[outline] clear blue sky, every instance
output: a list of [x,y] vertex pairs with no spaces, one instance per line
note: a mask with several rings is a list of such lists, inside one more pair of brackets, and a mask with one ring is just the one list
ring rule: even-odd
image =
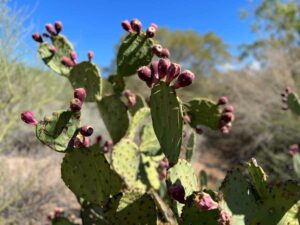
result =
[[[101,66],[109,65],[114,54],[114,45],[119,42],[120,37],[124,32],[120,26],[120,22],[125,19],[137,18],[141,20],[145,29],[150,23],[154,22],[162,27],[167,27],[172,30],[179,29],[183,30],[192,29],[200,33],[205,33],[211,31],[223,38],[225,42],[231,46],[230,50],[233,54],[237,54],[236,46],[240,44],[250,42],[255,39],[255,35],[251,33],[250,25],[251,23],[250,19],[242,22],[239,17],[239,10],[243,8],[251,8],[260,1],[254,0],[249,3],[249,0],[185,0],[181,1],[177,0],[157,0],[153,1],[133,0],[122,1],[108,0],[103,1],[98,0],[15,0],[13,2],[20,6],[25,6],[34,11],[29,20],[34,24],[34,31],[44,31],[44,24],[58,20],[63,21],[64,25],[63,33],[74,43],[80,60],[84,60],[88,50],[94,50],[95,54],[95,62]],[[32,42],[29,47],[36,48],[35,44]]]

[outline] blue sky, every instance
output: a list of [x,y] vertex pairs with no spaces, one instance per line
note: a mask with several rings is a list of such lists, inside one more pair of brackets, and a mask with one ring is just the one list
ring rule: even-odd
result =
[[[239,11],[243,8],[253,8],[260,0],[252,0],[251,3],[247,0],[195,0],[191,1],[187,0],[183,1],[175,0],[154,1],[132,0],[123,1],[107,0],[103,1],[95,0],[12,0],[19,6],[24,6],[33,11],[29,20],[34,26],[34,31],[44,31],[44,24],[60,20],[64,22],[64,28],[63,32],[74,44],[80,60],[85,60],[87,51],[92,49],[95,53],[95,62],[101,66],[108,66],[112,59],[114,54],[114,46],[119,40],[124,31],[121,29],[120,22],[125,19],[137,18],[141,20],[145,29],[150,23],[154,22],[162,27],[167,27],[172,30],[178,29],[183,30],[191,29],[201,33],[205,33],[211,31],[223,38],[225,42],[231,46],[230,50],[233,54],[237,54],[236,48],[239,44],[252,42],[256,36],[250,32],[251,19],[241,21],[239,17]],[[29,40],[30,48],[35,49],[37,45]],[[35,56],[32,50],[33,58]]]

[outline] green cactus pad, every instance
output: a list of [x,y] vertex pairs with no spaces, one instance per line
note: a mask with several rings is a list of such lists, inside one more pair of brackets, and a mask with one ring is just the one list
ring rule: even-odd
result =
[[71,53],[74,49],[72,45],[67,39],[67,38],[62,35],[56,35],[51,37],[52,45],[56,47],[57,51],[55,54],[51,53],[49,49],[50,45],[49,43],[45,42],[41,43],[38,50],[40,56],[46,65],[51,68],[55,72],[64,76],[68,76],[70,72],[70,68],[66,66],[61,63],[61,60],[63,56],[70,57]]
[[122,102],[118,96],[114,95],[109,95],[111,96],[106,96],[101,99],[101,101],[97,101],[98,105],[101,116],[112,139],[114,143],[116,143],[126,134],[128,126],[129,126],[129,118],[127,110],[127,108],[123,102]]
[[288,107],[292,112],[298,115],[300,115],[300,103],[298,95],[296,93],[292,92],[292,93],[288,95],[288,102],[287,100]]
[[142,154],[142,161],[143,169],[147,178],[147,180],[146,184],[149,184],[153,189],[158,190],[160,187],[160,182],[159,175],[158,171],[159,163],[164,157],[163,155],[152,157],[154,156],[149,156]]
[[293,167],[296,174],[299,179],[300,177],[300,154],[296,154],[294,155],[293,156]]
[[[190,163],[183,159],[179,159],[178,163],[174,166],[169,169],[168,172],[167,182],[171,185],[177,184],[181,184],[184,188],[186,197],[191,195],[194,192],[198,190],[197,178],[194,172],[194,170]],[[174,201],[173,208],[174,212],[179,216],[181,215],[183,204],[180,203],[176,201]]]
[[193,130],[190,134],[190,135],[187,142],[186,151],[186,160],[190,162],[192,158],[194,150],[196,146],[196,136],[194,131]]
[[152,39],[147,37],[145,33],[139,33],[141,34],[135,33],[131,33],[126,36],[121,45],[118,51],[117,58],[117,71],[118,75],[123,76],[129,76],[135,74],[138,68],[142,66],[148,65],[151,61],[153,57],[152,49],[153,43]]
[[74,147],[71,144],[72,139],[76,132],[79,126],[80,122],[80,112],[63,111],[53,113],[51,117],[47,117],[43,120],[38,123],[36,127],[36,136],[41,142],[49,147],[54,150],[60,152],[64,152]]
[[219,128],[220,119],[221,115],[221,112],[216,103],[210,100],[206,99],[202,99],[198,98],[200,99],[194,99],[190,101],[185,105],[187,109],[187,112],[190,117],[191,120],[190,125],[191,127],[195,128],[199,125],[205,126],[210,128],[214,130],[218,130]]
[[153,123],[153,127],[158,140],[160,143],[162,150],[168,159],[171,164],[175,164],[178,160],[180,152],[182,140],[183,121],[182,120],[182,107],[177,97],[174,89],[163,82],[160,82],[152,88],[151,95],[150,103],[151,113]]
[[129,111],[132,116],[134,116],[136,112],[137,112],[142,108],[147,107],[147,105],[143,97],[142,96],[137,94],[136,97],[136,104],[133,106],[129,108]]
[[142,124],[144,120],[150,117],[150,109],[146,107],[141,109],[137,112],[136,113],[132,119],[131,123],[128,130],[128,135],[127,135],[130,139],[134,140],[139,129],[142,125]]
[[86,99],[85,101],[89,102],[93,102],[100,99],[101,97],[102,85],[102,81],[101,77],[100,72],[97,66],[90,62],[82,62],[73,67],[68,78],[70,82],[74,89],[77,88],[81,88],[81,87],[85,88],[87,94]]
[[151,123],[146,125],[145,125],[142,131],[141,137],[140,150],[143,154],[150,155],[152,156],[157,155],[160,151],[160,145],[155,134],[152,124]]
[[112,87],[115,94],[118,94],[123,92],[125,88],[125,82],[123,77],[118,75],[110,75],[108,78],[108,80],[110,83]]
[[257,163],[255,159],[253,157],[250,162],[248,164],[248,169],[252,183],[258,193],[260,197],[260,198],[264,199],[268,197],[267,177],[266,173],[263,170]]
[[112,153],[112,165],[114,169],[124,180],[127,186],[132,189],[136,189],[145,190],[145,186],[137,179],[138,172],[140,164],[140,156],[139,152],[138,147],[134,142],[129,139],[122,139],[118,144],[114,146]]
[[227,211],[232,213],[233,224],[237,224],[246,225],[250,224],[255,215],[259,210],[259,203],[254,192],[253,193],[253,188],[249,182],[248,184],[247,178],[243,172],[243,168],[238,167],[228,172],[221,186],[220,190],[224,198],[222,202],[223,208]]
[[105,215],[104,209],[103,207],[96,204],[93,204],[86,202],[83,203],[85,204],[81,204],[81,210],[80,215],[82,220],[82,224],[85,225],[92,225],[90,224],[97,225],[111,225],[110,220],[109,222]]
[[74,223],[73,223],[68,220],[67,218],[63,217],[58,217],[54,218],[51,222],[52,222],[52,225],[79,225]]
[[62,178],[67,186],[74,192],[77,197],[83,198],[87,201],[101,205],[107,201],[111,195],[114,195],[118,193],[122,187],[122,183],[121,179],[111,168],[102,152],[102,150],[97,144],[88,148],[76,149],[66,154],[63,160],[62,166],[61,168]]

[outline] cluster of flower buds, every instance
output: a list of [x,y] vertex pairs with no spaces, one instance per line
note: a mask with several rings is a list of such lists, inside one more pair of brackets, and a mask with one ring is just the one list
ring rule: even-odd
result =
[[290,92],[292,92],[290,87],[286,87],[286,90],[285,88],[284,92],[281,93],[281,99],[284,105],[283,104],[282,110],[288,110],[288,106],[287,103],[288,99],[288,95],[292,93]]
[[289,149],[289,154],[292,156],[300,153],[300,148],[299,144],[294,144],[290,146]]
[[152,48],[152,50],[153,54],[157,56],[157,57],[164,58],[168,58],[170,57],[170,53],[168,49],[167,48],[163,48],[161,45],[157,44],[155,44]]
[[136,96],[133,92],[129,90],[125,90],[123,93],[124,95],[127,99],[127,103],[128,107],[131,107],[135,105],[136,103]]
[[224,134],[228,134],[232,125],[232,123],[234,119],[234,107],[230,105],[226,105],[228,102],[228,98],[225,96],[223,96],[219,98],[218,103],[219,106],[224,106],[223,112],[222,112],[221,116],[220,123],[219,127],[221,132]]
[[183,204],[184,204],[185,200],[185,192],[184,187],[180,184],[175,184],[173,185],[168,188],[168,192],[171,197],[177,201]]
[[222,210],[219,215],[218,222],[219,225],[232,225],[232,219],[229,213],[223,210]]
[[83,103],[85,100],[86,96],[86,92],[84,88],[78,88],[74,90],[74,98],[70,103],[70,108],[71,110],[77,112],[75,111],[80,111],[82,107]]
[[21,113],[21,120],[26,123],[32,125],[37,125],[38,123],[38,122],[33,113],[34,112],[28,111],[24,111],[26,112]]
[[152,62],[149,67],[147,66],[140,67],[137,72],[140,79],[146,82],[147,86],[151,88],[157,83],[160,81],[164,81],[168,84],[172,84],[175,89],[177,89],[183,87],[188,86],[192,83],[195,78],[195,76],[191,71],[187,70],[181,71],[181,66],[178,64],[170,61],[169,59],[165,58],[161,58],[160,60]]
[[214,201],[208,193],[202,192],[199,195],[198,193],[196,200],[195,198],[195,202],[198,207],[201,211],[207,211],[215,209],[219,208],[218,207],[218,203]]
[[[49,23],[50,24],[46,24],[45,27],[48,33],[44,33],[43,36],[47,38],[49,38],[49,37],[57,35],[62,31],[63,25],[61,21],[56,21],[54,25]],[[43,42],[42,35],[41,35],[38,33],[34,33],[32,36],[33,39],[38,42],[41,43]]]
[[166,157],[160,161],[158,170],[159,172],[159,178],[160,180],[164,180],[167,176],[167,172],[169,168],[169,162],[167,158]]
[[47,215],[47,219],[50,221],[51,221],[55,218],[62,217],[64,216],[64,209],[62,208],[55,208],[53,212],[51,212]]
[[[122,21],[121,25],[124,30],[130,33],[134,32],[141,33],[142,31],[142,24],[140,20],[136,19],[132,19],[130,22],[127,20]],[[158,26],[156,24],[152,23],[148,28],[146,31],[146,33],[147,37],[152,38],[154,37],[157,31]]]

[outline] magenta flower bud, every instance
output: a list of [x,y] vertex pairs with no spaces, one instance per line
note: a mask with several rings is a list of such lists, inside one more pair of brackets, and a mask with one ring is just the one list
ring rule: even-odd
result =
[[92,126],[88,125],[84,125],[86,126],[81,127],[80,132],[83,136],[87,137],[92,135],[94,130]]
[[108,153],[110,149],[111,149],[113,145],[113,141],[112,140],[108,140],[104,143],[103,150],[104,153]]
[[186,115],[183,116],[183,120],[185,124],[189,124],[191,121],[191,120],[190,116],[186,114]]
[[91,62],[94,56],[94,52],[93,51],[89,51],[88,54],[88,58],[89,62]]
[[289,149],[289,154],[292,156],[299,153],[300,152],[300,148],[298,144],[294,144],[290,146]]
[[227,126],[222,126],[220,129],[221,133],[224,134],[229,134],[229,127]]
[[220,97],[218,101],[218,105],[224,105],[228,103],[228,98],[225,96],[221,96],[223,97]]
[[221,225],[232,225],[232,219],[230,215],[226,211],[222,210],[220,213],[218,220],[218,224]]
[[50,24],[46,24],[45,27],[48,33],[52,35],[56,35],[56,32],[53,25],[49,23]]
[[202,135],[204,131],[203,130],[200,125],[197,125],[195,129],[195,130],[197,134]]
[[42,43],[43,41],[42,36],[38,33],[34,33],[33,35],[32,33],[32,38],[37,42]]
[[56,32],[58,35],[60,33],[63,27],[63,25],[61,21],[56,21],[54,25]]
[[167,48],[163,48],[160,54],[160,57],[165,58],[169,58],[170,57],[170,53],[168,49]]
[[167,74],[167,83],[169,83],[173,81],[176,77],[178,77],[181,71],[181,66],[179,64],[175,63],[171,63],[171,64],[168,69]]
[[158,68],[158,63],[160,62],[156,61],[153,61],[150,66],[151,72],[152,83],[157,83],[159,81]]
[[100,144],[102,140],[102,136],[100,135],[99,134],[96,138],[96,144]]
[[158,71],[159,79],[163,79],[166,76],[171,63],[169,59],[168,59],[163,58],[159,60],[158,65]]
[[198,199],[197,200],[197,204],[198,208],[202,211],[207,211],[215,209],[219,208],[218,207],[218,203],[213,200],[209,194],[203,192],[203,193],[200,194],[200,198]]
[[131,24],[131,28],[138,33],[140,33],[142,28],[142,25],[141,21],[140,21],[137,19],[133,19],[130,24]]
[[151,23],[150,26],[153,27],[157,30],[158,29],[158,25],[154,23]]
[[147,82],[150,81],[151,81],[151,71],[149,67],[145,66],[141,67],[140,67],[137,72],[140,79]]
[[167,172],[168,174],[167,169],[162,169],[159,174],[159,178],[161,181],[165,179],[167,176]]
[[169,195],[174,199],[179,202],[183,204],[184,204],[185,200],[185,192],[184,187],[180,184],[177,184],[170,186],[168,190]]
[[34,112],[28,111],[24,111],[26,112],[21,113],[21,117],[22,121],[28,124],[33,125],[37,125],[38,123],[38,122],[35,117],[33,113]]
[[230,105],[229,105],[224,108],[224,112],[233,112],[234,111],[234,107]]
[[82,107],[83,102],[79,99],[78,98],[74,98],[70,103],[70,109],[75,112],[80,111]]
[[193,80],[195,79],[195,75],[190,71],[188,70],[186,70],[182,72],[178,77],[174,86],[176,90],[177,89],[182,87],[189,86],[191,83],[192,85]]
[[227,112],[223,114],[222,113],[221,120],[224,121],[226,123],[228,123],[234,120],[234,114],[231,112]]
[[74,67],[76,64],[74,61],[69,58],[65,56],[63,56],[61,60],[62,64],[68,67]]
[[124,93],[123,93],[126,98],[130,97],[131,96],[135,94],[133,92],[129,90],[125,90]]
[[161,56],[161,53],[163,49],[161,45],[157,44],[153,46],[152,49],[153,54],[154,54],[159,57]]
[[123,20],[121,24],[123,29],[128,32],[132,32],[132,28],[130,22],[128,20],[124,20],[124,22]]
[[73,50],[70,54],[71,60],[73,60],[75,63],[77,58],[77,53],[74,51]]
[[89,147],[91,143],[91,142],[90,138],[86,137],[83,138],[83,144],[82,142],[83,147]]
[[74,90],[74,98],[76,98],[80,100],[82,102],[84,102],[86,97],[86,92],[84,88],[78,88]]
[[136,103],[136,95],[134,94],[128,97],[128,107],[133,107]]
[[160,161],[159,164],[160,168],[164,169],[168,169],[169,167],[169,162],[167,158],[166,157]]
[[54,54],[58,51],[57,50],[55,46],[51,45],[52,46],[48,46],[50,47],[48,48],[51,53]]
[[152,38],[155,36],[156,32],[156,28],[152,26],[149,26],[146,32],[147,37]]

